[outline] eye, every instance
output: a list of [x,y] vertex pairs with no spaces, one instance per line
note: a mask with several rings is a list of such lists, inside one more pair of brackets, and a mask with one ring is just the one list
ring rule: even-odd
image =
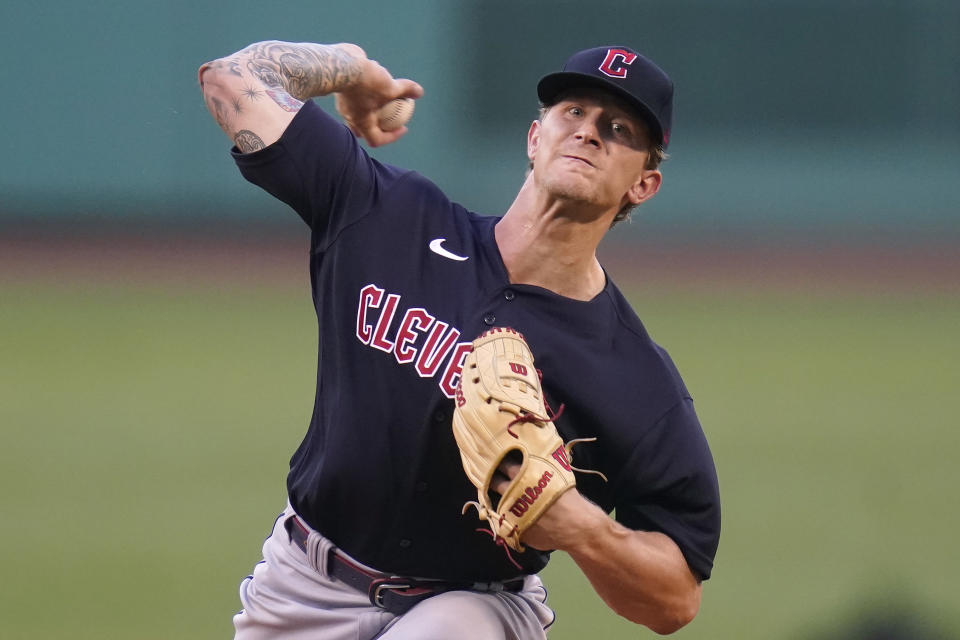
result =
[[583,114],[583,111],[581,107],[577,106],[572,106],[568,108],[568,113],[575,116],[579,116]]
[[631,133],[629,127],[622,123],[618,122],[614,122],[611,126],[613,132],[618,135],[629,136]]

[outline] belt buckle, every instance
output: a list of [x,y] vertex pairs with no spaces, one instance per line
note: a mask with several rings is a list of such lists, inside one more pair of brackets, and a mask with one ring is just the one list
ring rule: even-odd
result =
[[375,587],[370,598],[372,603],[379,608],[387,609],[383,601],[383,591],[388,590],[410,589],[412,585],[404,582],[392,582],[389,580],[396,580],[396,578],[390,578],[378,583]]

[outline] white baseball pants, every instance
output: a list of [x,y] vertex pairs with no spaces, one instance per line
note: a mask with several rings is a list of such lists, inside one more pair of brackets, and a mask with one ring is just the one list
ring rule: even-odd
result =
[[545,604],[546,591],[538,576],[528,576],[520,592],[497,592],[449,591],[424,600],[400,617],[372,605],[365,594],[328,576],[325,565],[332,543],[315,531],[310,531],[306,553],[290,540],[284,524],[295,513],[288,504],[263,546],[263,559],[240,585],[240,597],[243,609],[234,616],[235,640],[513,640],[546,639],[546,628],[554,621],[554,612]]

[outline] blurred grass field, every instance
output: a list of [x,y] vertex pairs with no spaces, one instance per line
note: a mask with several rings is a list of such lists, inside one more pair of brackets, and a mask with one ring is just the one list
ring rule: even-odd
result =
[[[279,288],[264,283],[169,286],[160,284],[45,282],[0,284],[0,422],[3,431],[0,452],[0,538],[4,578],[0,583],[0,638],[231,638],[237,584],[259,558],[259,545],[283,503],[286,462],[303,434],[311,408],[315,366],[315,328],[305,278]],[[889,610],[894,602],[948,633],[960,634],[960,591],[954,582],[960,559],[956,549],[960,395],[960,297],[917,293],[842,295],[736,289],[672,292],[666,287],[628,285],[618,278],[654,337],[669,349],[692,391],[717,461],[724,507],[723,533],[713,578],[705,585],[702,612],[677,638],[809,638],[835,627],[871,605]],[[558,617],[551,639],[654,637],[609,613],[571,563],[558,555],[545,574]]]

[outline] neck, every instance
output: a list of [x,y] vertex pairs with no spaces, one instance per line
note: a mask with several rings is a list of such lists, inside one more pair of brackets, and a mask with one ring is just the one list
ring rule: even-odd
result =
[[579,203],[572,203],[544,198],[533,187],[532,179],[528,178],[517,197],[495,229],[496,242],[512,283],[540,286],[563,296],[581,300],[590,300],[604,289],[605,276],[596,257],[596,249],[609,227],[613,215],[592,211]]

